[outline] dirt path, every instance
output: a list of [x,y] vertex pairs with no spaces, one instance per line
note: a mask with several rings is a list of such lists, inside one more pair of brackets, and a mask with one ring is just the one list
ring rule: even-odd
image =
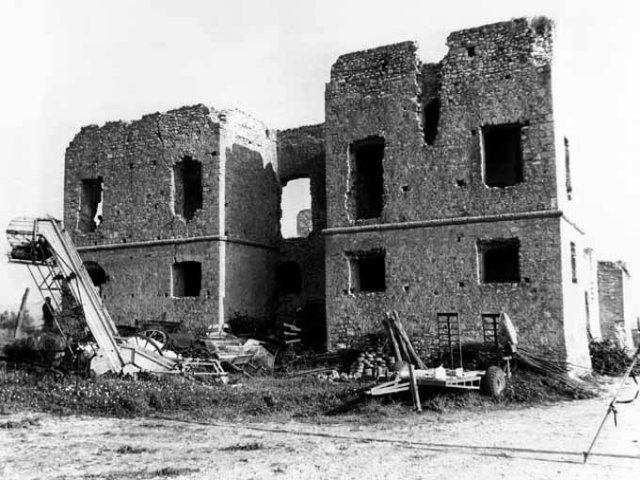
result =
[[640,477],[640,402],[619,406],[619,427],[615,429],[612,421],[607,422],[589,464],[583,465],[581,452],[586,449],[607,406],[608,399],[596,399],[528,409],[469,413],[407,415],[406,419],[376,425],[284,423],[241,424],[217,423],[208,425],[151,419],[128,420],[24,414],[0,417],[0,423],[23,421],[26,427],[0,430],[0,479],[139,479],[162,478],[189,479],[384,479],[538,479],[631,479]]

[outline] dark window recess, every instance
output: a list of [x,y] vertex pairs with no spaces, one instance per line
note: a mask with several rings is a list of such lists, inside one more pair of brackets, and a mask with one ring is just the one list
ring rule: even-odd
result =
[[565,165],[566,176],[565,183],[568,201],[572,199],[572,193],[573,191],[571,179],[570,159],[570,155],[569,142],[565,136],[564,141]]
[[78,225],[78,229],[82,232],[88,233],[96,231],[97,227],[102,223],[102,201],[103,181],[102,176],[94,179],[83,179],[81,182],[81,193],[79,214]]
[[437,136],[440,114],[440,100],[436,98],[427,103],[424,109],[424,136],[425,142],[429,145],[433,145]]
[[94,286],[99,287],[105,283],[110,280],[108,275],[98,262],[92,261],[87,261],[83,263],[91,279]]
[[502,188],[523,182],[523,166],[521,142],[521,132],[522,126],[518,124],[503,124],[505,125],[487,126],[483,127],[484,161],[484,178],[486,186]]
[[198,161],[193,160],[191,157],[185,156],[183,160],[174,165],[174,205],[175,213],[181,215],[187,220],[191,220],[197,210],[201,209],[203,205],[202,172],[202,164]]
[[484,242],[479,242],[478,249],[480,256],[480,270],[482,283],[514,283],[520,281],[519,255],[519,250],[520,244],[518,239],[510,239],[506,240],[496,240]]
[[289,294],[299,294],[302,290],[302,274],[300,265],[296,262],[290,261],[280,265],[277,270],[277,280],[279,292],[284,295]]
[[385,253],[386,252],[379,250],[362,253],[350,254],[351,286],[351,291],[355,293],[360,292],[376,292],[386,290]]
[[575,242],[570,242],[571,267],[572,283],[578,283],[577,270],[576,246]]
[[201,285],[201,262],[187,261],[183,262],[174,263],[172,267],[173,283],[173,291],[172,295],[175,297],[197,297],[200,295]]
[[357,219],[363,219],[379,217],[382,213],[383,203],[383,161],[385,145],[384,139],[380,137],[372,137],[353,143],[350,148],[354,173],[355,213]]

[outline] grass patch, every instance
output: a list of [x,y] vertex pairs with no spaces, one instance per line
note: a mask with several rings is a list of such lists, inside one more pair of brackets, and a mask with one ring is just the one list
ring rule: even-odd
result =
[[88,474],[82,477],[84,480],[122,480],[134,478],[142,480],[143,479],[166,478],[175,477],[187,474],[198,472],[200,469],[188,468],[184,468],[165,467],[155,470],[144,470],[144,469],[133,471],[127,470],[105,474]]
[[221,451],[251,451],[260,450],[265,448],[263,444],[259,442],[249,442],[251,443],[240,444],[240,443],[218,449]]
[[36,418],[26,418],[21,420],[15,421],[8,421],[0,423],[0,429],[13,429],[28,428],[36,426],[40,426],[40,421]]
[[[204,384],[187,378],[172,376],[147,376],[136,379],[105,376],[92,379],[70,376],[61,377],[42,373],[0,370],[0,404],[12,411],[30,410],[58,414],[77,414],[126,418],[141,417],[168,417],[184,420],[268,421],[307,420],[326,422],[338,421],[343,422],[374,423],[405,416],[411,412],[411,399],[408,393],[371,398],[363,395],[363,390],[372,385],[363,383],[335,383],[319,380],[313,376],[294,378],[260,377],[235,379],[243,383],[217,384]],[[594,394],[579,393],[552,379],[531,372],[519,371],[511,379],[503,398],[496,400],[482,396],[476,391],[421,389],[421,398],[424,410],[439,413],[464,409],[506,408],[578,398],[588,398]],[[124,445],[122,453],[136,453]]]
[[151,478],[156,477],[173,477],[180,476],[185,474],[194,473],[199,471],[199,469],[187,468],[164,467],[153,472],[151,472]]
[[114,450],[119,454],[140,454],[146,452],[150,452],[153,450],[150,450],[144,447],[133,447],[129,445],[123,445]]

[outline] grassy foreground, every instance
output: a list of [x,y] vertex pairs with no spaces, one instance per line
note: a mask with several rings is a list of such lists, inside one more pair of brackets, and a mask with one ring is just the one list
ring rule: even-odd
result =
[[[140,376],[136,379],[104,376],[94,379],[68,375],[62,376],[49,373],[31,373],[19,370],[0,369],[0,410],[5,413],[27,410],[60,414],[80,414],[98,416],[133,417],[169,416],[193,419],[212,419],[238,421],[260,421],[293,419],[314,421],[351,420],[375,422],[408,414],[411,410],[410,395],[406,394],[374,398],[365,397],[362,393],[371,384],[361,383],[335,383],[320,380],[312,376],[296,378],[260,377],[251,378],[241,377],[232,378],[228,385],[203,383],[190,378],[171,376]],[[545,378],[529,373],[520,372],[513,377],[502,399],[496,401],[473,392],[420,390],[424,410],[438,412],[461,409],[507,408],[575,398],[587,398],[594,393],[569,391]]]

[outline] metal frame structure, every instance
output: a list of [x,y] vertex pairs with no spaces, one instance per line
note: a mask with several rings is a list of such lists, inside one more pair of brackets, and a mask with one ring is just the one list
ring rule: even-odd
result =
[[161,373],[180,373],[206,367],[210,371],[202,373],[213,375],[225,375],[218,361],[199,362],[194,360],[163,355],[161,349],[154,345],[152,349],[129,338],[120,337],[115,324],[107,311],[71,238],[59,221],[52,217],[44,218],[24,218],[14,219],[7,228],[7,238],[12,249],[9,258],[10,262],[26,265],[43,298],[50,296],[54,305],[54,319],[56,327],[64,339],[66,345],[72,354],[71,346],[60,325],[61,298],[63,289],[67,287],[83,311],[85,319],[98,347],[98,356],[107,363],[102,367],[105,371],[112,371],[117,373],[143,371],[151,371]]

